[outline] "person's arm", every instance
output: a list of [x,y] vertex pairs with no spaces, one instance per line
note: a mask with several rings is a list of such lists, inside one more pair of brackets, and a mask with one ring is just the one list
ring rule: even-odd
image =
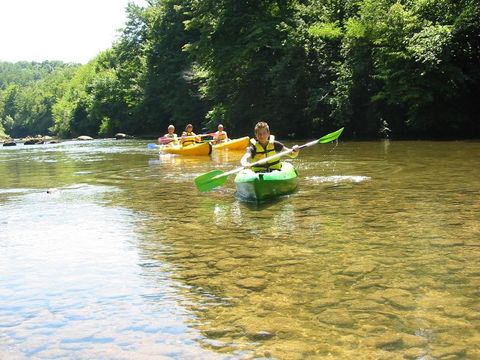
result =
[[183,131],[180,139],[180,143],[182,146],[185,141],[185,137],[188,136],[186,131]]
[[218,131],[214,133],[212,140],[213,144],[217,144],[218,140]]
[[296,158],[298,155],[300,150],[298,145],[294,145],[292,148],[292,153],[291,153],[288,155],[292,158]]
[[282,143],[275,141],[275,148],[276,152],[279,152],[278,148],[280,148],[280,151],[286,151],[291,150],[293,151],[289,154],[288,154],[290,158],[296,158],[298,155],[299,151],[299,147],[298,145],[294,145],[291,149],[287,147]]

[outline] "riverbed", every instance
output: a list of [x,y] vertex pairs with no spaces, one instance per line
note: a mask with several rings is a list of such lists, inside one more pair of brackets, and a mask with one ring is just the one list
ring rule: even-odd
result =
[[379,141],[320,144],[302,151],[297,159],[291,160],[301,176],[297,192],[266,203],[248,203],[236,198],[232,175],[224,185],[204,194],[196,191],[194,178],[213,169],[230,170],[239,166],[240,152],[223,152],[201,157],[168,156],[147,148],[147,141],[106,139],[87,142],[71,141],[54,144],[0,148],[0,359],[243,359],[264,358],[293,359],[480,359],[480,142]]

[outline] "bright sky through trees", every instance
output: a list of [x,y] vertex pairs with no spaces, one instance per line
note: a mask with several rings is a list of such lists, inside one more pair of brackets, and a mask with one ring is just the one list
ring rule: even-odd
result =
[[65,62],[86,63],[101,51],[110,47],[118,34],[117,30],[123,27],[126,20],[125,8],[129,2],[144,6],[145,0],[0,0],[0,61],[16,62],[25,60],[29,61],[60,60]]

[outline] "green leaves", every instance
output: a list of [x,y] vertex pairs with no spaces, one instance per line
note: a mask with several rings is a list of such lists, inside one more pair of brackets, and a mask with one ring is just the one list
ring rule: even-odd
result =
[[0,84],[4,84],[0,88],[0,123],[9,135],[16,137],[39,134],[48,134],[53,123],[52,108],[59,99],[78,66],[77,65],[46,61],[42,63],[29,62],[7,63],[0,63]]
[[53,62],[12,64],[0,63],[0,122],[7,133],[17,134],[50,129],[63,137],[80,132],[109,134],[119,131],[135,134],[158,133],[171,123],[181,128],[187,122],[212,129],[221,121],[234,134],[249,134],[258,120],[267,120],[278,137],[294,136],[302,137],[319,133],[326,129],[344,125],[357,137],[376,137],[387,123],[393,137],[452,134],[452,130],[468,135],[480,131],[476,122],[479,106],[480,8],[477,0],[357,0],[284,0],[241,1],[227,0],[154,0],[145,8],[130,4],[127,9],[128,20],[117,42],[87,65],[75,66]]
[[322,38],[326,40],[331,40],[340,39],[343,34],[338,22],[331,23],[317,23],[312,26],[308,29],[308,33],[312,36]]
[[406,49],[416,61],[426,64],[438,65],[443,59],[442,55],[450,43],[452,38],[452,26],[444,25],[433,25],[425,27],[411,37],[407,39],[407,44]]

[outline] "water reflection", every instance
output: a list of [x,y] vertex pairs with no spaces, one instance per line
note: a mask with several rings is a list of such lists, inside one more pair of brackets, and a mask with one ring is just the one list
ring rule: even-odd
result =
[[[196,158],[166,157],[146,151],[144,143],[125,143],[125,149],[109,153],[99,141],[84,156],[96,156],[95,166],[59,151],[49,164],[38,165],[40,157],[18,152],[0,153],[0,169],[5,190],[0,191],[2,236],[0,243],[0,320],[2,339],[0,351],[40,358],[66,357],[74,352],[80,358],[256,358],[303,359],[307,358],[418,359],[478,358],[480,276],[478,269],[480,226],[479,143],[408,142],[340,143],[336,148],[319,146],[305,152],[294,162],[301,175],[297,193],[259,206],[236,200],[233,179],[210,193],[198,193],[193,184],[194,177],[215,168],[227,170],[237,167],[240,155]],[[54,195],[43,190],[54,185],[59,189]]]
[[[167,236],[164,241],[174,245],[175,251],[166,255],[167,261],[176,265],[175,278],[188,285],[184,305],[197,315],[193,325],[211,340],[203,343],[206,348],[229,352],[241,348],[253,357],[271,356],[290,359],[314,357],[362,358],[423,358],[462,357],[475,354],[479,323],[477,291],[472,283],[478,285],[478,275],[474,275],[477,252],[450,251],[459,247],[464,248],[466,239],[473,240],[471,230],[478,232],[478,227],[470,220],[465,233],[457,227],[464,225],[470,211],[463,208],[460,217],[447,221],[458,228],[443,228],[445,214],[451,215],[455,207],[467,198],[452,202],[426,190],[435,180],[424,173],[423,160],[406,159],[401,155],[388,162],[372,153],[356,152],[359,162],[343,161],[341,152],[335,161],[311,162],[303,160],[299,167],[304,175],[298,193],[259,208],[230,199],[234,192],[232,182],[221,192],[192,199],[194,217],[184,214],[181,229],[193,236]],[[473,185],[476,179],[467,176],[463,181]],[[339,161],[347,169],[338,174]],[[366,175],[345,175],[359,170]],[[390,178],[394,174],[408,174],[398,178]]]

